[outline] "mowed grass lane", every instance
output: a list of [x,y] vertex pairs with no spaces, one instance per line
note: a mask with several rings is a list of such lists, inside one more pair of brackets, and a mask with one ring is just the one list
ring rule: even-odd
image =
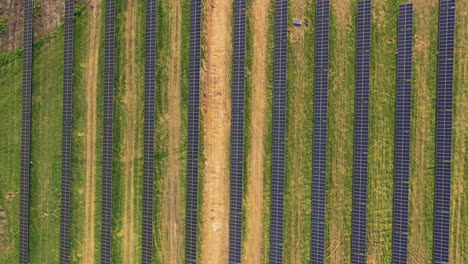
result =
[[453,160],[451,216],[451,236],[450,259],[451,263],[468,263],[468,202],[468,166],[468,88],[468,46],[466,42],[468,38],[468,30],[466,26],[468,23],[468,1],[457,1],[456,19],[455,60],[455,80],[454,103]]
[[356,22],[355,17],[357,6],[353,0],[345,0],[340,2],[334,1],[330,3],[331,8],[330,19],[330,56],[329,85],[328,150],[327,178],[326,231],[326,263],[350,263],[350,255],[352,192],[353,134],[355,76],[355,46]]
[[116,5],[116,28],[115,101],[114,133],[113,182],[113,235],[112,256],[113,262],[124,263],[140,262],[141,255],[142,193],[143,158],[144,89],[145,51],[145,32],[146,6],[144,2],[136,2],[132,0],[117,0]]
[[20,164],[22,111],[22,59],[20,54],[2,55],[0,67],[0,92],[2,95],[0,98],[0,116],[6,117],[0,125],[0,166],[0,239],[0,263],[14,263],[18,261],[19,253],[18,249],[19,227],[18,221],[19,217],[20,187]]
[[304,20],[303,26],[297,27],[290,24],[289,31],[288,55],[287,106],[286,153],[286,162],[284,216],[284,263],[302,263],[309,259],[310,245],[311,219],[312,149],[313,135],[313,110],[314,68],[314,29],[315,5],[313,0],[292,0],[289,5],[289,23],[294,19]]
[[35,45],[44,45],[40,49],[36,47],[33,60],[32,101],[32,124],[31,147],[30,216],[30,262],[35,263],[59,263],[60,219],[61,161],[62,113],[63,38],[63,33],[48,40],[39,40]]
[[396,59],[397,41],[397,27],[399,4],[405,1],[374,0],[372,4],[371,53],[371,63],[369,129],[369,157],[368,161],[369,167],[368,175],[369,179],[368,186],[368,230],[367,237],[368,243],[367,262],[372,263],[390,263],[392,258],[392,239],[394,164],[396,91],[396,73],[397,63]]

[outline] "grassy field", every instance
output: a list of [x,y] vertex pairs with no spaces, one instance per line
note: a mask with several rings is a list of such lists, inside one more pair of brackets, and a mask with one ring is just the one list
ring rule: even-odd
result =
[[145,30],[146,6],[144,2],[125,1],[121,0],[116,2],[116,67],[114,135],[113,202],[113,237],[112,258],[114,262],[127,263],[131,260],[139,263],[141,256],[141,205],[142,189],[143,161],[143,133],[144,93],[145,41]]
[[468,262],[468,213],[466,200],[468,202],[468,154],[468,88],[468,57],[467,48],[468,31],[466,28],[468,21],[468,3],[465,1],[457,1],[456,21],[457,29],[456,31],[455,76],[454,110],[453,155],[452,193],[451,222],[451,240],[450,263],[464,263]]
[[288,50],[288,82],[286,146],[286,164],[284,226],[284,263],[304,263],[309,259],[311,226],[311,202],[313,122],[314,54],[314,35],[315,29],[314,25],[315,7],[314,2],[309,0],[297,0],[289,2],[290,19],[300,19],[304,21],[304,27],[295,27],[290,24]]
[[0,115],[7,117],[0,125],[0,150],[0,171],[2,179],[0,183],[0,262],[5,263],[13,263],[17,261],[18,257],[18,246],[19,228],[18,221],[19,217],[20,183],[20,161],[21,139],[21,115],[22,107],[21,103],[22,85],[22,63],[21,54],[2,57],[0,67],[0,92],[2,95],[0,98]]
[[[34,50],[32,143],[30,255],[32,263],[59,263],[59,247],[62,107],[63,28],[58,28],[51,36],[36,42]],[[285,263],[305,263],[309,261],[312,169],[314,38],[315,3],[311,0],[290,0],[290,19],[303,19],[306,24],[301,27],[289,27],[288,96],[284,255]],[[350,263],[353,139],[356,1],[344,0],[331,2],[330,45],[330,67],[327,188],[326,263]],[[373,0],[372,29],[369,164],[368,263],[391,263],[393,199],[394,141],[397,29],[398,5],[409,1]],[[435,114],[437,70],[438,0],[413,0],[415,7],[411,152],[409,263],[432,263],[435,151]],[[129,202],[134,203],[135,261],[140,261],[141,213],[141,191],[143,132],[145,2],[138,2],[136,10],[136,71],[133,76],[137,88],[133,106],[127,100],[129,56],[126,29],[130,0],[117,0],[117,28],[114,149],[113,262],[124,262],[127,244],[124,217]],[[158,12],[155,163],[155,263],[167,263],[171,229],[167,215],[167,179],[172,175],[169,170],[171,155],[175,155],[178,164],[181,205],[185,213],[185,196],[190,10],[190,0],[181,0],[180,99],[180,148],[173,149],[169,146],[171,114],[171,76],[173,56],[171,49],[176,43],[169,39],[175,27],[171,14],[172,0],[161,0],[158,4]],[[99,262],[102,140],[103,55],[104,27],[101,27],[97,78],[96,139],[96,158],[87,162],[86,152],[87,116],[87,48],[90,31],[89,10],[78,8],[75,23],[75,56],[73,117],[72,250],[71,263],[83,263],[84,243],[86,164],[91,161],[96,172],[94,235],[95,262]],[[0,126],[0,202],[0,263],[15,263],[18,258],[18,235],[20,166],[22,61],[20,53],[0,56],[0,116],[8,116]],[[464,26],[467,22],[468,3],[458,1],[457,6],[457,23],[455,71],[453,162],[450,259],[454,263],[468,262],[468,212],[466,208],[468,181],[468,126],[467,57],[465,41],[468,33]],[[272,0],[269,19],[267,59],[267,100],[265,113],[262,263],[269,263],[270,187],[271,171],[274,5]],[[251,114],[256,102],[253,96],[253,29],[254,11],[250,0],[248,14],[245,124],[248,129],[252,124]],[[134,164],[134,200],[128,200],[127,163]],[[199,220],[202,218],[204,156],[200,153],[200,193]],[[135,154],[131,160],[126,159],[126,143],[129,133],[134,133]],[[255,139],[246,128],[245,152],[247,156]],[[129,109],[136,106],[136,127],[128,126],[132,119]],[[179,260],[184,258],[184,248],[175,251]],[[245,171],[246,179],[251,177],[248,161]],[[103,26],[105,9],[103,4],[101,22]],[[183,228],[183,217],[177,222]],[[244,223],[252,216],[245,214]],[[244,184],[245,192],[252,187]]]
[[328,141],[327,187],[326,254],[326,263],[350,263],[350,257],[352,190],[353,135],[354,99],[354,88],[355,48],[355,16],[357,8],[354,1],[348,0],[341,3],[331,2],[330,25],[330,47],[329,94]]
[[[34,263],[59,263],[60,219],[61,158],[62,112],[62,85],[63,63],[63,33],[61,32],[49,40],[44,40],[41,48],[36,47],[33,61],[33,79],[32,84],[33,88],[32,115],[31,158],[32,165],[31,169],[30,212],[30,261]],[[38,46],[43,41],[39,40],[36,44]],[[56,76],[54,79],[49,76]],[[57,230],[55,233],[50,230]]]
[[395,131],[395,118],[396,66],[397,32],[398,4],[404,1],[390,1],[382,0],[373,2],[371,48],[371,76],[369,134],[369,158],[368,213],[368,263],[391,263],[393,201],[393,186]]

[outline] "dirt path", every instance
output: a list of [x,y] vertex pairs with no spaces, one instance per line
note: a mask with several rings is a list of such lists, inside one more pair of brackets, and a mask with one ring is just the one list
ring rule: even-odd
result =
[[204,135],[203,139],[205,163],[204,165],[202,217],[201,240],[201,250],[200,263],[228,263],[229,231],[229,154],[231,109],[230,100],[230,84],[231,54],[232,47],[231,36],[232,0],[207,0],[205,4],[205,23],[204,28],[205,42],[205,59],[203,63],[202,78],[202,100],[203,128]]
[[410,224],[408,258],[408,263],[426,263],[431,261],[431,247],[432,236],[427,234],[427,231],[432,231],[432,224],[429,226],[427,214],[428,210],[432,211],[432,205],[425,202],[433,199],[433,185],[428,183],[428,177],[434,177],[433,165],[434,145],[434,114],[431,109],[435,102],[432,98],[434,96],[435,82],[431,79],[435,77],[436,69],[435,65],[431,66],[432,60],[431,56],[430,44],[432,39],[437,39],[437,31],[426,25],[431,25],[431,21],[437,18],[437,1],[433,0],[428,1],[422,0],[414,0],[415,24],[414,59],[414,86],[413,88],[414,106],[412,142],[413,146],[411,154],[412,168],[410,186],[410,211],[409,220]]
[[251,80],[252,80],[252,96],[250,132],[252,140],[251,149],[247,157],[248,171],[248,185],[246,197],[246,229],[247,229],[244,246],[243,263],[262,264],[263,236],[264,229],[263,225],[264,201],[263,197],[264,193],[264,165],[265,145],[264,145],[266,118],[265,119],[266,103],[267,75],[267,38],[269,22],[268,16],[271,0],[255,0],[252,7],[253,27],[252,35],[253,43],[253,60]]
[[90,14],[89,19],[89,29],[88,52],[86,66],[86,102],[87,106],[86,115],[86,147],[85,151],[86,155],[86,175],[85,198],[84,232],[83,247],[83,263],[87,264],[94,263],[95,257],[95,224],[96,210],[95,206],[96,200],[96,140],[97,118],[97,101],[98,65],[100,39],[101,17],[101,0],[92,0],[90,4],[94,7],[89,9]]
[[327,217],[329,232],[329,243],[328,247],[329,253],[327,263],[349,263],[351,224],[350,219],[351,207],[351,203],[349,202],[352,198],[349,191],[352,186],[347,184],[346,178],[351,179],[352,175],[352,156],[352,121],[353,115],[354,95],[351,87],[354,74],[354,68],[351,62],[354,51],[354,43],[350,43],[350,39],[353,39],[352,30],[349,26],[353,23],[352,13],[354,1],[350,0],[344,0],[339,2],[335,1],[331,1],[332,14],[335,21],[335,29],[331,30],[335,33],[335,44],[331,47],[331,51],[334,56],[330,58],[330,72],[329,111],[329,136],[330,154],[329,177],[330,185],[328,193],[327,208]]
[[163,185],[164,186],[163,205],[163,218],[162,227],[165,233],[164,251],[163,253],[164,263],[173,264],[182,263],[183,255],[183,227],[180,220],[184,214],[181,197],[181,171],[182,167],[181,160],[181,85],[180,81],[181,75],[181,39],[182,11],[181,0],[170,0],[171,11],[170,15],[171,23],[171,34],[170,39],[171,43],[170,60],[169,85],[168,89],[169,109],[168,127],[169,131],[169,152],[167,172]]
[[123,208],[122,231],[123,236],[122,247],[123,263],[129,264],[134,262],[136,258],[137,232],[135,221],[135,203],[135,165],[137,158],[136,140],[138,113],[138,93],[136,64],[137,28],[138,4],[132,0],[128,0],[127,7],[125,25],[125,47],[126,59],[125,72],[126,76],[125,83],[125,94],[124,99],[126,111],[124,124],[126,133],[124,138],[123,155],[124,170],[123,181],[124,185],[123,192]]

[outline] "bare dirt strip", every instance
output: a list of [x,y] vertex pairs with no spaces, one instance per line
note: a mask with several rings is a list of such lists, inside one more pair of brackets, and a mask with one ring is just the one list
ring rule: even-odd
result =
[[182,5],[181,0],[172,0],[170,3],[170,18],[171,22],[170,44],[171,48],[170,53],[170,63],[168,95],[168,103],[169,107],[168,112],[169,148],[169,152],[167,172],[163,183],[164,189],[162,206],[163,210],[162,214],[163,216],[162,227],[166,239],[162,242],[164,250],[163,255],[164,263],[171,264],[182,263],[183,255],[183,246],[184,230],[181,220],[184,215],[182,200],[181,185],[181,174],[182,170],[181,155],[181,79],[181,49]]
[[95,226],[96,210],[95,206],[96,202],[96,155],[97,101],[98,65],[100,39],[101,25],[101,0],[93,0],[90,2],[89,15],[89,31],[88,50],[86,66],[86,102],[87,106],[86,113],[86,144],[85,148],[86,158],[86,184],[84,192],[85,196],[84,234],[82,255],[84,264],[94,263],[95,259]]
[[454,111],[453,152],[452,194],[451,215],[451,222],[450,226],[451,230],[450,249],[450,263],[468,263],[468,196],[468,157],[467,153],[468,133],[468,55],[468,45],[466,41],[468,38],[468,30],[466,26],[468,23],[468,1],[459,1],[457,4],[456,19],[455,74],[455,86],[454,101],[455,107]]
[[268,17],[270,4],[271,0],[255,0],[251,9],[253,20],[252,22],[253,26],[252,36],[253,42],[253,61],[251,78],[252,82],[251,121],[250,125],[251,147],[247,159],[248,169],[246,203],[246,235],[244,245],[243,263],[259,264],[262,263],[263,237],[264,228],[263,224],[264,202],[264,163],[265,147],[264,143],[266,126],[266,121],[265,114],[267,102],[266,101],[267,77],[267,37],[269,25],[269,21]]
[[414,76],[413,99],[414,105],[412,127],[413,131],[412,136],[411,162],[410,195],[409,234],[408,263],[415,264],[432,262],[432,221],[427,213],[433,211],[433,184],[428,179],[434,177],[434,140],[435,114],[432,109],[435,105],[435,87],[436,67],[434,59],[436,55],[431,50],[431,41],[437,38],[437,25],[433,23],[437,20],[437,9],[438,1],[414,0],[414,19],[415,29],[414,52],[413,58],[414,62]]
[[231,40],[232,0],[209,0],[205,3],[205,21],[204,25],[205,47],[205,58],[203,64],[201,98],[203,120],[202,124],[203,130],[204,157],[203,186],[202,221],[201,232],[201,250],[200,263],[228,263],[229,231],[229,154],[231,110],[230,93],[230,77],[232,44]]
[[135,197],[135,168],[137,157],[137,134],[138,108],[140,107],[138,98],[137,71],[136,67],[137,29],[138,4],[132,0],[128,0],[127,5],[125,24],[125,62],[126,60],[125,71],[126,76],[125,83],[125,91],[124,100],[126,112],[124,124],[125,128],[123,152],[124,175],[123,176],[123,208],[122,231],[123,239],[121,244],[122,248],[123,263],[127,264],[134,263],[136,258],[137,236],[137,232],[135,214],[137,213],[135,209],[136,202]]
[[352,176],[352,144],[353,100],[354,96],[353,89],[354,68],[353,64],[354,42],[349,41],[354,38],[351,25],[354,23],[352,14],[355,2],[351,0],[344,0],[340,1],[331,1],[331,8],[335,23],[330,26],[335,38],[329,52],[334,55],[330,57],[329,126],[329,173],[328,180],[330,184],[327,196],[327,225],[329,238],[327,263],[346,263],[350,262],[351,204],[350,180]]

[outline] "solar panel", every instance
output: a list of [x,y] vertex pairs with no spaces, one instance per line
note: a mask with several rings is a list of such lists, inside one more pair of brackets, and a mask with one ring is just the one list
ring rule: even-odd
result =
[[245,79],[245,65],[246,43],[246,0],[236,0],[234,3],[234,32],[233,39],[234,43],[233,56],[232,94],[231,142],[230,195],[229,256],[229,264],[241,264],[242,240],[242,210],[243,188],[244,150],[244,101]]
[[311,238],[311,263],[317,264],[324,263],[325,239],[325,215],[326,193],[326,173],[327,151],[327,120],[328,98],[329,40],[329,10],[330,12],[329,0],[318,0],[316,4],[315,60],[314,121],[313,160],[312,185],[312,215]]
[[439,37],[438,60],[437,101],[436,128],[436,163],[435,186],[434,228],[434,236],[433,255],[434,263],[449,263],[450,213],[451,179],[452,139],[453,87],[454,52],[455,20],[455,0],[440,0],[439,11]]
[[157,23],[157,0],[148,0],[146,3],[146,37],[145,80],[144,133],[144,153],[143,176],[143,181],[142,232],[142,264],[148,264],[152,263],[153,249],[153,220],[154,180],[154,144],[155,112],[155,96],[156,74],[156,45]]
[[403,264],[407,263],[408,247],[408,214],[410,155],[411,102],[412,84],[412,62],[413,28],[413,4],[403,4],[399,6],[398,25],[398,44],[397,67],[397,87],[396,94],[395,155],[394,184],[393,234],[393,243],[392,247],[393,259],[393,264]]
[[104,99],[103,138],[103,163],[102,196],[101,253],[101,263],[107,264],[111,264],[112,215],[112,178],[113,144],[113,119],[114,97],[114,70],[115,48],[115,0],[106,0],[106,13],[105,36],[104,86]]
[[24,37],[23,60],[23,73],[22,126],[21,153],[21,172],[20,195],[20,213],[19,246],[19,255],[20,263],[29,263],[29,210],[30,176],[30,157],[31,135],[31,126],[32,100],[31,96],[32,88],[32,78],[33,34],[33,0],[25,1],[24,12]]
[[283,222],[284,200],[285,157],[285,142],[286,120],[287,65],[288,20],[288,0],[276,0],[275,13],[274,60],[273,114],[272,157],[271,201],[270,252],[270,264],[278,264],[282,263],[283,255]]
[[189,79],[188,118],[187,169],[187,183],[186,220],[185,263],[190,264],[196,264],[197,255],[198,213],[198,186],[199,128],[199,111],[200,101],[199,97],[200,89],[200,70],[201,46],[202,0],[191,0],[190,26],[190,40]]
[[65,264],[70,262],[70,225],[71,203],[71,183],[72,135],[72,103],[73,81],[73,47],[74,33],[73,29],[74,25],[74,1],[70,0],[65,0],[65,7],[64,41],[64,61],[63,84],[63,118],[62,141],[62,172],[61,195],[61,215],[60,238],[60,263]]
[[368,139],[369,117],[369,94],[370,86],[369,82],[370,76],[370,50],[371,44],[370,40],[371,30],[371,0],[358,1],[356,52],[356,80],[355,103],[354,138],[354,156],[353,179],[353,197],[352,220],[351,255],[351,262],[355,264],[366,263],[366,233],[367,211],[368,152]]

